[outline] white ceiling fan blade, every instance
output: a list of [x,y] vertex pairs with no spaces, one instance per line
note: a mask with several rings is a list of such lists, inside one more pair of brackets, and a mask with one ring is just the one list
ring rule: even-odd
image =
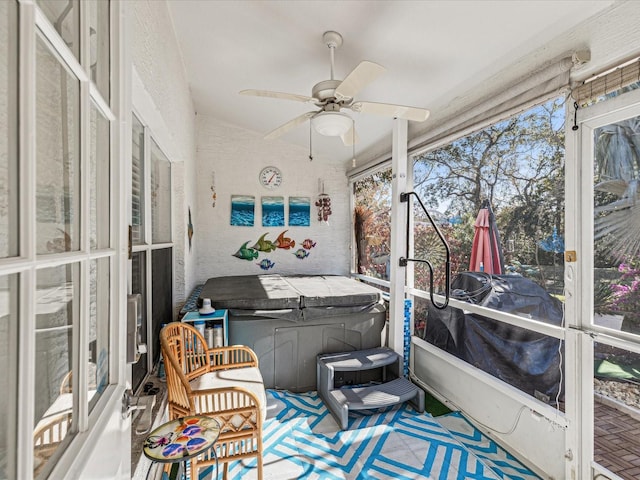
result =
[[297,117],[282,125],[264,136],[265,139],[272,139],[276,138],[280,136],[299,125],[303,123],[307,120],[315,116],[319,112],[315,111],[311,111]]
[[351,99],[363,88],[379,76],[386,71],[385,67],[370,61],[363,61],[355,67],[340,84],[335,90],[334,95],[339,101]]
[[426,120],[430,114],[429,110],[422,108],[390,104],[371,102],[355,102],[347,107],[357,112],[375,114],[421,122]]
[[245,95],[273,98],[289,100],[304,102],[314,103],[318,101],[317,99],[310,97],[302,95],[286,93],[261,90],[250,89],[246,90],[243,90],[238,93]]
[[357,132],[355,132],[353,125],[345,134],[341,136],[342,141],[345,146],[351,146],[357,143],[358,143],[359,139]]

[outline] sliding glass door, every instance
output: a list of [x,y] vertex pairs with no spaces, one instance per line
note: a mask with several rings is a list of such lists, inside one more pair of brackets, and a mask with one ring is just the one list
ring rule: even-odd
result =
[[572,307],[577,335],[576,348],[580,361],[577,366],[579,383],[575,407],[581,430],[577,444],[582,460],[582,478],[592,478],[613,473],[624,479],[637,478],[640,459],[640,442],[637,435],[640,424],[640,267],[640,143],[640,91],[633,91],[598,103],[579,112],[579,129],[575,141],[577,155],[573,155],[575,162],[567,170],[575,173],[568,182],[569,191],[573,192],[567,203],[567,223],[571,222],[576,232],[577,259],[567,272],[572,284],[568,287],[575,300]]

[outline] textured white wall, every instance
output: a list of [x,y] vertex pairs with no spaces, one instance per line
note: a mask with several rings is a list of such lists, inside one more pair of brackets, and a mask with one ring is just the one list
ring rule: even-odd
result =
[[188,208],[195,197],[193,189],[184,187],[194,183],[195,146],[195,113],[180,51],[166,3],[162,1],[134,0],[128,4],[133,15],[131,53],[134,68],[133,91],[133,101],[134,107],[153,134],[156,141],[172,163],[173,177],[173,207],[174,271],[174,302],[178,308],[193,287],[193,272],[194,258],[187,248],[186,223]]
[[[210,277],[267,273],[308,274],[326,273],[335,274],[349,274],[349,259],[350,219],[348,186],[344,164],[321,158],[308,159],[308,150],[279,141],[265,141],[260,134],[244,130],[209,117],[197,116],[197,170],[196,175],[197,213],[194,217],[194,246],[198,261],[196,273],[199,284]],[[250,241],[249,246],[253,245],[263,233],[270,232],[266,239],[273,241],[282,230],[288,230],[285,236],[297,241],[293,250],[278,249],[267,254],[262,251],[257,261],[242,260],[232,256],[244,242]],[[256,203],[254,227],[230,226],[231,195],[254,195]],[[285,227],[262,227],[260,200],[261,196],[283,196],[285,200]],[[307,227],[288,227],[288,200],[290,196],[311,197],[311,225]],[[317,221],[317,210],[314,205],[318,196],[318,178],[324,179],[325,191],[332,199],[332,213],[327,223]],[[283,184],[275,190],[267,190],[258,183],[258,175],[262,168],[272,165],[278,167],[283,175]],[[307,258],[300,260],[291,252],[300,249],[299,244],[308,237],[317,243]],[[266,272],[255,264],[265,258],[275,262],[275,266]],[[211,206],[211,187],[213,174],[215,178],[217,201],[215,208]]]

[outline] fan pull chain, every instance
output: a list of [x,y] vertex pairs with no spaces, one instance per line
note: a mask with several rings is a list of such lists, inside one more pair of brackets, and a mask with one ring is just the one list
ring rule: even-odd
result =
[[310,120],[309,125],[309,160],[311,161],[313,160],[312,147],[312,125]]
[[355,120],[356,119],[352,118],[352,168],[356,168],[356,163],[355,144]]

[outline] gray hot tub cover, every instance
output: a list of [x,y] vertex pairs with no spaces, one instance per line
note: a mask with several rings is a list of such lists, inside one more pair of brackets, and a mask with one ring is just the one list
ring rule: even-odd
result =
[[382,300],[381,291],[376,288],[343,276],[329,275],[299,275],[285,276],[277,274],[262,275],[215,277],[206,281],[199,298],[211,298],[213,306],[217,309],[228,309],[233,314],[237,315],[279,318],[296,321],[307,320],[324,316],[341,315],[366,311],[371,309]]

